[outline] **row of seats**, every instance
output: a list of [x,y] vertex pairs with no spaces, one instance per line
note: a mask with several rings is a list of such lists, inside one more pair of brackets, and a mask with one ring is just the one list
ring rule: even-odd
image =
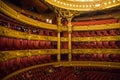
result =
[[[120,29],[111,29],[109,30],[104,30],[90,31],[76,31],[72,32],[72,37],[91,37],[104,36],[115,36],[120,35]],[[65,34],[65,33],[64,32],[64,34]]]
[[[108,30],[99,30],[85,31],[73,31],[71,35],[73,37],[91,37],[104,36],[115,36],[120,35],[120,29],[110,29]],[[61,36],[64,37],[68,37],[68,32],[64,31],[65,32],[61,32]]]
[[[45,55],[40,55],[27,57],[17,58],[5,61],[0,62],[0,78],[4,77],[9,74],[17,70],[22,69],[27,67],[36,65],[41,64],[53,62],[55,61],[51,58],[51,55],[47,55],[49,54]],[[2,71],[2,75],[1,73]]]
[[42,41],[30,40],[17,39],[4,37],[0,37],[0,50],[17,50],[15,49],[20,50],[21,50],[25,49],[23,50],[28,49],[57,49],[57,42],[44,41],[40,40]]
[[61,49],[68,49],[68,42],[61,42]]
[[[99,68],[93,68],[95,67],[89,68],[92,70],[88,70],[86,69],[90,67],[81,68],[81,67],[74,68],[76,67],[64,67],[60,66],[62,67],[45,66],[43,67],[41,67],[33,69],[26,71],[23,72],[16,75],[9,79],[10,80],[119,80],[120,78],[119,79],[120,74],[116,74],[118,73],[112,71],[108,69],[102,68],[99,70]],[[108,71],[103,71],[106,70]],[[120,71],[119,69],[118,71]],[[94,70],[95,69],[97,70]]]
[[[67,68],[57,67],[57,68],[50,66],[44,66],[46,67],[42,67],[34,69],[20,73],[8,80],[15,80],[13,79],[18,80],[20,79],[21,80],[63,80],[65,77],[74,72],[74,70],[73,69],[69,67]],[[28,77],[29,74],[30,77]]]
[[97,42],[93,41],[95,42],[72,42],[72,49],[79,49],[82,48],[80,49],[85,48],[120,48],[120,41],[101,41]]
[[114,62],[120,62],[120,55],[118,54],[73,54],[72,56],[72,60],[75,61],[101,61]]
[[72,22],[72,25],[75,26],[79,26],[92,25],[97,25],[106,24],[110,24],[120,22],[116,19],[106,19],[102,20],[98,20],[88,21],[76,22]]
[[57,36],[57,31],[53,30],[43,29],[37,28],[30,26],[23,25],[18,23],[12,22],[8,20],[6,20],[0,19],[0,25],[5,27],[19,31],[28,33],[29,34],[34,34],[44,36]]

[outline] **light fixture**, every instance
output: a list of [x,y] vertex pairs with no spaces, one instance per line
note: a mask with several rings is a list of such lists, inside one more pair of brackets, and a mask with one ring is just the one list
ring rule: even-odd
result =
[[94,5],[97,7],[98,7],[101,5],[99,4]]

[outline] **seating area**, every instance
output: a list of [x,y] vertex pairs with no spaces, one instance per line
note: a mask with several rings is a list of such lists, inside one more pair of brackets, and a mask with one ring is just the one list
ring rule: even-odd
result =
[[[73,31],[71,35],[73,36],[71,37],[91,37],[104,36],[115,36],[120,35],[120,29],[111,29],[107,30],[100,30],[86,31]],[[64,34],[65,34],[65,33],[64,32]]]
[[34,49],[57,49],[57,42],[52,42],[54,41],[50,42],[52,41],[46,41],[40,40],[42,41],[34,40],[29,40],[19,39],[4,37],[0,37],[0,51],[11,50],[21,50]]
[[[90,49],[94,48],[107,49],[117,49],[118,48],[119,50],[120,46],[120,41],[101,41],[97,42],[95,41],[93,42],[72,42],[72,49],[80,49],[84,48],[82,49],[90,48]],[[64,43],[64,45],[65,45],[65,44]]]
[[103,20],[96,20],[86,21],[78,22],[80,21],[74,22],[72,22],[72,25],[75,26],[79,26],[92,25],[97,25],[106,24],[110,24],[119,22],[119,20],[115,19],[105,19]]
[[11,29],[19,31],[28,33],[29,34],[34,34],[44,36],[57,36],[57,31],[55,30],[50,30],[46,29],[38,28],[31,26],[23,24],[17,23],[18,22],[13,22],[8,20],[4,20],[4,18],[2,19],[0,19],[0,25]]
[[61,42],[61,49],[68,49],[68,42]]
[[103,53],[99,54],[93,53],[95,54],[72,54],[72,60],[75,61],[101,61],[114,62],[120,62],[120,54],[108,53],[110,54],[101,54]]
[[[119,79],[120,74],[116,74],[119,72],[120,72],[120,70],[114,69],[113,70],[106,68],[100,68],[92,67],[94,68],[86,67],[62,67],[64,66],[59,67],[47,66],[43,66],[45,67],[41,67],[33,69],[26,71],[23,72],[16,75],[9,79],[10,80],[119,80],[120,78]],[[107,71],[104,71],[105,70]]]
[[28,0],[30,1],[22,0],[0,0],[0,58],[0,80],[120,80],[120,14],[120,0],[80,0]]
[[52,57],[55,55],[47,55],[49,54],[45,55],[46,54],[42,55],[38,55],[34,56],[26,57],[17,58],[5,61],[1,62],[0,63],[0,78],[1,78],[15,71],[28,67],[41,64],[53,62],[56,60]]

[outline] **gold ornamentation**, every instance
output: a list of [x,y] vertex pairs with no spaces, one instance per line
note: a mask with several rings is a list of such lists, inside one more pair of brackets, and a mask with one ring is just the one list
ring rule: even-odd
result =
[[[18,38],[32,40],[42,40],[53,41],[57,41],[58,40],[57,37],[47,36],[42,36],[31,34],[29,34],[17,31],[7,28],[0,26],[0,34],[1,36],[5,36],[14,38]],[[72,38],[73,43],[74,42],[78,42],[83,41],[84,42],[85,41],[89,42],[87,41],[119,41],[120,40],[120,36],[105,36],[101,37],[78,37]],[[68,40],[68,38],[61,37],[61,42],[67,42]]]
[[[58,53],[58,49],[41,49],[37,50],[23,50],[9,51],[0,51],[0,61],[3,61],[11,59],[20,57],[31,56],[45,54],[55,54],[60,55]],[[95,54],[93,53],[100,54],[112,54],[112,53],[116,54],[120,54],[120,49],[72,49],[71,52],[73,54]],[[62,49],[60,50],[61,54],[69,54],[69,50],[67,49]]]
[[57,37],[47,36],[42,36],[38,35],[30,34],[27,33],[14,30],[0,26],[0,31],[1,29],[0,34],[2,36],[6,36],[16,38],[26,39],[31,40],[42,40],[53,41],[57,41]]
[[72,52],[74,54],[92,54],[96,53],[97,54],[110,54],[112,53],[116,54],[120,54],[120,49],[73,49]]
[[58,54],[57,49],[42,49],[38,50],[22,50],[8,51],[0,51],[0,61],[3,61],[11,59],[20,57],[31,56],[45,54],[57,54],[57,52]]
[[[96,30],[102,30],[115,29],[119,29],[120,27],[120,23],[113,23],[111,24],[106,24],[96,25],[82,26],[73,26],[73,31],[83,31]],[[66,30],[66,29],[65,28],[65,30]]]
[[85,42],[96,41],[119,41],[120,40],[120,36],[105,36],[101,37],[78,37],[72,38],[72,41],[75,42],[82,42],[87,41]]

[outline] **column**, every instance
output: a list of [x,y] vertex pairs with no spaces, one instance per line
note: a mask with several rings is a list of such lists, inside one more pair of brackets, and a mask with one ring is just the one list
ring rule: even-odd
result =
[[68,57],[69,61],[71,61],[72,57],[72,53],[71,50],[72,49],[71,45],[72,47],[71,42],[71,38],[72,28],[72,24],[71,23],[72,17],[68,17],[67,19],[68,23],[67,28],[68,26],[68,52],[69,50]]
[[60,45],[61,39],[60,34],[62,25],[61,22],[61,18],[59,17],[57,18],[58,26],[58,38],[57,47],[58,51],[57,58],[58,62],[59,62],[61,58],[60,54],[61,52],[60,53],[61,49],[60,47],[62,46],[60,46],[61,44]]

